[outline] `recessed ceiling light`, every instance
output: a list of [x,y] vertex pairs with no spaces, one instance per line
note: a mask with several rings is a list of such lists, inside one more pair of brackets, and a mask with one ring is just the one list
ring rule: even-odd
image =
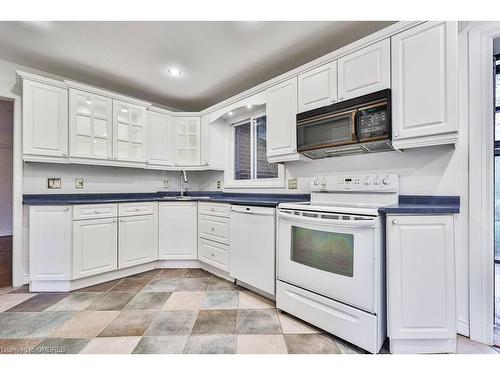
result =
[[252,104],[248,104],[246,107],[246,108],[251,109],[252,108]]
[[173,66],[168,69],[169,76],[170,74],[173,77],[179,77],[181,74],[181,72],[179,68],[175,66]]
[[228,113],[229,116],[233,116],[234,113],[231,111],[229,112]]

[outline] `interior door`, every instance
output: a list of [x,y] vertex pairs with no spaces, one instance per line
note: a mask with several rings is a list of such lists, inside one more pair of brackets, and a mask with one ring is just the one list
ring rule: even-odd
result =
[[289,283],[365,310],[370,312],[374,312],[375,257],[380,255],[374,249],[379,240],[378,223],[376,219],[355,221],[351,220],[325,219],[296,215],[279,210],[278,247],[278,279]]

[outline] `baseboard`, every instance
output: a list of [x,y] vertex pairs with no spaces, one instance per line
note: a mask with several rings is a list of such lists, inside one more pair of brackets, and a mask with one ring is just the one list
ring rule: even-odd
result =
[[155,265],[155,268],[200,268],[201,264],[198,260],[158,260]]
[[469,337],[470,333],[469,322],[461,319],[457,320],[457,333],[464,336]]

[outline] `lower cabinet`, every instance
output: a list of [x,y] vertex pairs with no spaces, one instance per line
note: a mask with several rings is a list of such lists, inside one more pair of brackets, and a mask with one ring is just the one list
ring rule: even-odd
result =
[[117,232],[118,224],[116,218],[105,218],[101,219],[79,220],[73,222],[73,278],[76,279],[118,269],[117,268],[118,247],[117,244]]
[[203,262],[228,273],[229,269],[229,246],[224,244],[202,238],[199,238],[198,251],[198,259]]
[[387,267],[388,328],[391,353],[430,353],[455,352],[456,348],[455,280],[454,244],[454,215],[413,216],[387,215],[387,241],[386,245]]
[[118,268],[124,268],[150,262],[157,259],[156,220],[154,214],[137,216],[125,217],[119,219],[119,240],[118,263]]
[[159,213],[158,217],[159,223],[159,239],[158,248],[159,259],[166,260],[197,260],[197,202],[166,202],[164,203],[159,203]]
[[29,259],[30,281],[58,281],[71,279],[71,234],[72,206],[30,206],[29,229]]

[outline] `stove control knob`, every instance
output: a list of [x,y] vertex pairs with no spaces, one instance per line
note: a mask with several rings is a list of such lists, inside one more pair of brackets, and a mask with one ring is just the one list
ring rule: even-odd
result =
[[316,178],[313,182],[313,183],[315,186],[319,185],[319,178]]
[[380,185],[381,181],[379,176],[376,176],[373,181],[373,184],[376,185]]
[[324,187],[326,187],[327,183],[326,179],[324,177],[321,182],[321,186]]
[[382,183],[385,185],[390,185],[391,181],[389,177],[390,176],[387,176],[383,178]]
[[371,178],[369,177],[365,177],[364,182],[365,185],[370,185],[371,183]]

